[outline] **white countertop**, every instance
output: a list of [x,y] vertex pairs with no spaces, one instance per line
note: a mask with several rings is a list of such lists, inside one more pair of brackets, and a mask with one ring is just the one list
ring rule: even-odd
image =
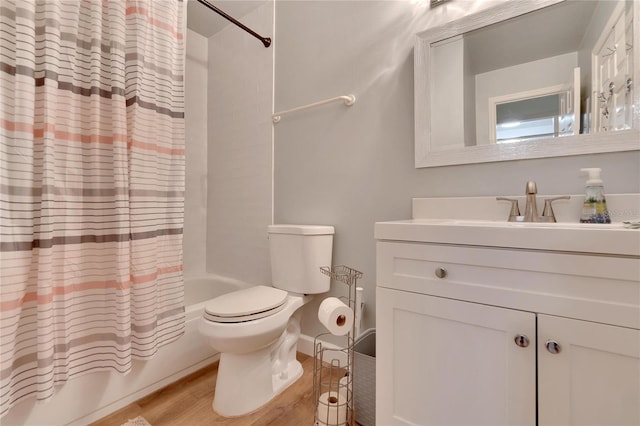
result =
[[640,257],[640,229],[625,229],[621,223],[605,224],[559,223],[521,223],[502,221],[438,219],[413,219],[375,223],[375,238],[379,240],[388,240],[453,244],[543,250],[590,253]]
[[[375,223],[375,239],[483,246],[603,254],[640,258],[640,229],[625,229],[621,221],[640,219],[640,193],[607,195],[607,203],[613,224],[581,224],[579,220],[584,196],[573,194],[569,200],[559,200],[554,205],[555,216],[559,223],[534,223],[508,222],[510,203],[496,200],[496,197],[451,197],[413,198],[412,219]],[[546,198],[555,196],[541,195],[537,197],[540,204]],[[524,208],[524,197],[512,197],[520,200],[520,208]]]

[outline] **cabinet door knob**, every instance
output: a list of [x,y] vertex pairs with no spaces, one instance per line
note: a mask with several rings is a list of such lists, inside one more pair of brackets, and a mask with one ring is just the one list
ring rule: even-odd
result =
[[546,343],[546,347],[549,352],[553,354],[557,354],[561,351],[561,347],[559,343],[553,340],[547,340]]
[[514,340],[516,344],[520,347],[524,348],[528,347],[530,342],[528,337],[525,335],[519,334],[515,336]]
[[435,275],[439,278],[445,278],[447,275],[447,271],[445,268],[439,267],[435,269]]

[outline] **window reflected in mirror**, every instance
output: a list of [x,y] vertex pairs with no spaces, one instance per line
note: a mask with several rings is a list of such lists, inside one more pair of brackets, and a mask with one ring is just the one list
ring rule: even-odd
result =
[[559,136],[560,118],[560,95],[548,95],[539,97],[511,102],[504,103],[496,105],[496,143],[520,142],[518,141],[555,137]]

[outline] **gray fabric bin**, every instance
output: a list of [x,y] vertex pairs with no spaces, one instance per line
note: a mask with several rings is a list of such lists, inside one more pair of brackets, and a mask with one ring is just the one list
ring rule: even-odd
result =
[[376,333],[375,328],[364,331],[355,341],[354,346],[353,387],[354,397],[355,419],[357,423],[363,426],[375,426],[375,405],[376,369],[375,356],[376,358]]

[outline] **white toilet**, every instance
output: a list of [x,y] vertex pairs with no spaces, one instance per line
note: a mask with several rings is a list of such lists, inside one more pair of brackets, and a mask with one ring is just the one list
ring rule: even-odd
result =
[[320,266],[331,266],[334,228],[330,226],[300,225],[272,225],[268,227],[272,278],[272,286],[256,286],[222,295],[208,302],[204,314],[199,323],[199,331],[213,348],[221,353],[218,371],[213,408],[220,415],[230,417],[247,414],[263,406],[302,375],[302,367],[296,359],[296,348],[300,332],[299,309],[316,294],[327,292],[330,286],[330,278],[320,272]]

